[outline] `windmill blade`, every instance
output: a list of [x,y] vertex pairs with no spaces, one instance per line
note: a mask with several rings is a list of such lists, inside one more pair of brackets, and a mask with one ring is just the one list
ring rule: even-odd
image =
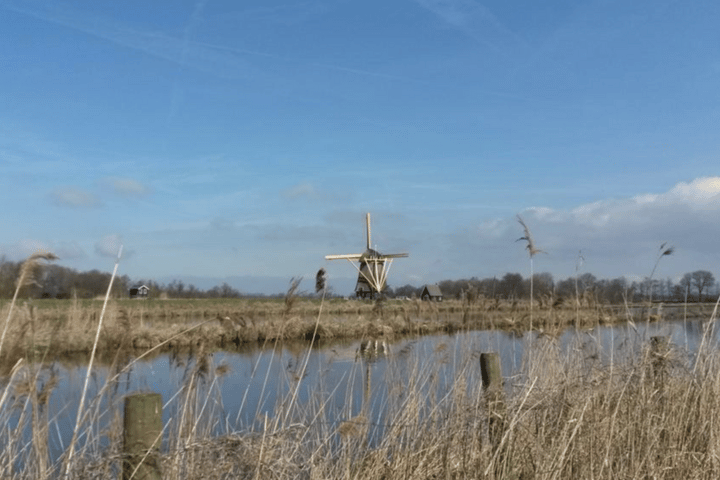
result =
[[359,260],[362,256],[364,254],[342,254],[340,255],[326,255],[325,258],[327,260],[348,259],[349,260]]
[[383,285],[386,283],[390,268],[391,268],[393,260],[389,259],[383,266],[382,275],[381,274],[380,284]]
[[367,249],[371,249],[371,227],[370,212],[366,213],[366,231]]
[[409,257],[409,254],[407,253],[397,253],[395,254],[381,254],[381,258],[404,258]]

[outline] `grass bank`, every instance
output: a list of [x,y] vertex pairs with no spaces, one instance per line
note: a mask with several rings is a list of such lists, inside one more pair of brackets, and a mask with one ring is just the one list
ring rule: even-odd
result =
[[[101,356],[113,358],[111,353],[121,349],[140,351],[158,347],[166,350],[196,348],[200,343],[210,348],[232,349],[254,343],[264,343],[281,340],[310,340],[315,333],[317,340],[379,338],[390,340],[401,336],[451,332],[472,329],[491,329],[524,332],[532,325],[533,329],[552,334],[572,326],[584,328],[630,321],[656,320],[670,316],[692,318],[709,316],[713,305],[696,305],[660,310],[655,306],[650,312],[644,306],[543,307],[530,310],[528,304],[493,301],[469,303],[452,300],[439,303],[414,300],[391,300],[380,302],[335,299],[324,302],[320,316],[321,301],[296,298],[290,301],[281,299],[111,300],[106,311],[98,347]],[[1,361],[7,371],[19,358],[31,359],[91,352],[102,305],[100,300],[35,300],[21,303],[15,310],[7,334],[7,346]],[[0,304],[0,315],[6,316],[10,303]]]

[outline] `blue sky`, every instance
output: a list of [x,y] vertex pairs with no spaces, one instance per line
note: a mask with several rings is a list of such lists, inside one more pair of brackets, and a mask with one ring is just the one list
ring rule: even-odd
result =
[[530,272],[516,215],[523,215],[543,253],[535,257],[534,268],[561,279],[574,275],[582,250],[583,270],[604,278],[648,276],[662,242],[674,245],[677,253],[664,259],[656,275],[671,278],[701,268],[717,274],[717,239],[720,235],[720,35],[720,6],[717,2],[619,1],[476,2],[471,0],[344,1],[56,2],[0,0],[0,198],[3,203],[0,254],[15,261],[42,247],[61,256],[60,264],[81,270],[111,270],[119,243],[125,246],[119,272],[135,279],[189,279],[202,287],[227,278],[244,290],[282,291],[291,277],[311,277],[324,266],[337,290],[346,290],[356,274],[347,262],[326,262],[323,256],[364,250],[364,212],[373,212],[373,245],[385,253],[408,252],[411,257],[394,261],[390,285]]

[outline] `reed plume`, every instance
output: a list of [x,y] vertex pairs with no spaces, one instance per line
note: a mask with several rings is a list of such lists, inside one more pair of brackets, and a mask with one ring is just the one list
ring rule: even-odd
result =
[[297,299],[298,293],[298,289],[303,278],[304,277],[291,277],[290,284],[284,298],[285,307],[284,312],[285,315],[289,315]]
[[13,310],[17,297],[21,288],[25,286],[38,285],[37,278],[40,270],[43,265],[42,261],[53,261],[59,259],[56,255],[48,251],[43,250],[39,250],[28,257],[22,265],[20,269],[20,274],[17,280],[16,287],[0,339],[0,353],[1,353],[4,342]]
[[520,223],[523,228],[524,232],[524,236],[515,241],[521,241],[523,240],[527,242],[526,248],[528,251],[530,258],[539,253],[547,253],[542,250],[536,247],[531,233],[529,228],[524,221],[520,215],[517,215],[518,222]]
[[668,247],[666,249],[667,242],[662,243],[659,249],[657,258],[648,280],[648,296],[649,300],[648,313],[648,320],[649,322],[652,308],[653,280],[653,277],[661,259],[665,256],[671,256],[674,252],[674,246]]
[[320,292],[325,290],[326,284],[326,272],[324,268],[320,268],[317,273],[316,276],[316,293],[320,293]]
[[650,276],[650,279],[652,279],[658,265],[663,256],[669,256],[673,254],[675,247],[673,246],[666,248],[667,242],[660,245],[658,256],[655,263]]

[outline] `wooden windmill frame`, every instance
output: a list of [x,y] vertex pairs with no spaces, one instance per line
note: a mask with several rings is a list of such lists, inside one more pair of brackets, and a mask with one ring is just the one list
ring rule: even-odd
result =
[[[383,254],[371,248],[371,226],[370,213],[366,213],[366,251],[360,254],[327,255],[325,260],[348,260],[358,272],[358,278],[355,289],[356,296],[364,298],[369,295],[371,299],[377,294],[381,294],[385,288],[389,271],[394,258],[399,258],[408,257],[408,253],[387,254]],[[355,262],[359,262],[358,266]]]

